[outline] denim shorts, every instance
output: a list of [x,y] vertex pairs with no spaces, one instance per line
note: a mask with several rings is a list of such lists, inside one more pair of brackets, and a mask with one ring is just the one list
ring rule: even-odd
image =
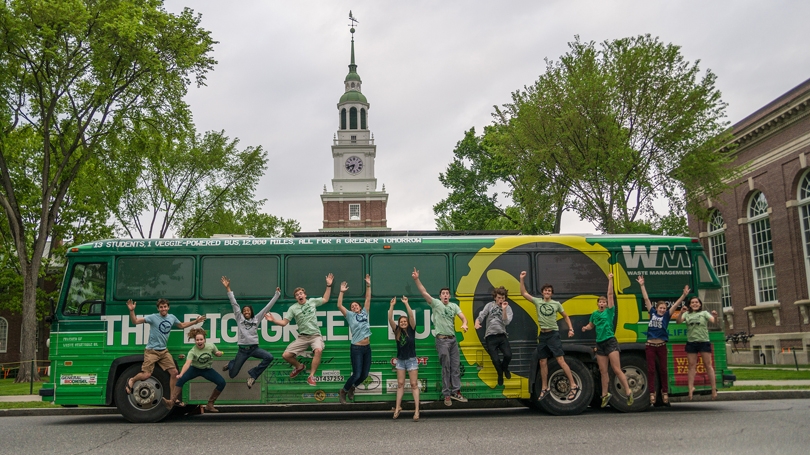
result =
[[404,370],[409,371],[418,370],[418,362],[416,357],[404,360],[397,358],[396,361],[396,370]]

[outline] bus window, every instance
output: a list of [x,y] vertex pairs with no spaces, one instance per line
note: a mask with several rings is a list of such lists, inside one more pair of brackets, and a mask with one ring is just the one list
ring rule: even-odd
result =
[[446,254],[410,254],[394,255],[384,254],[371,256],[372,292],[374,296],[390,297],[403,295],[411,297],[421,296],[411,276],[414,268],[420,271],[420,280],[429,294],[438,299],[439,290],[444,287],[450,287],[448,280],[448,267]]
[[326,287],[325,277],[331,272],[334,276],[334,280],[330,300],[335,302],[339,291],[340,283],[345,280],[350,288],[344,296],[354,298],[364,296],[365,291],[363,259],[361,256],[287,256],[285,286],[281,291],[288,297],[293,297],[294,288],[301,287],[306,289],[307,298],[313,298],[322,296]]
[[[530,257],[527,253],[509,254],[462,253],[455,255],[455,282],[459,283],[462,278],[473,272],[478,279],[475,289],[457,289],[456,295],[463,295],[490,296],[493,289],[498,286],[504,286],[515,295],[519,294],[519,289],[513,284],[518,282],[521,271],[530,270]],[[506,275],[512,276],[503,281]]]
[[84,316],[104,314],[107,273],[107,263],[79,263],[74,265],[62,312],[66,315],[75,316],[80,315]]
[[187,299],[193,297],[194,273],[194,260],[190,257],[122,257],[117,260],[115,275],[115,296],[116,300],[139,299],[156,299],[160,298],[173,299]]
[[555,294],[583,294],[604,295],[607,288],[607,274],[596,261],[599,256],[604,256],[604,263],[607,264],[609,255],[605,253],[592,253],[586,254],[582,252],[555,252],[537,254],[536,258],[535,283],[534,295],[540,296],[540,287],[546,284],[552,284]]
[[202,258],[202,268],[201,299],[222,299],[226,298],[225,290],[220,281],[222,276],[229,277],[236,297],[247,298],[268,298],[272,297],[278,284],[278,258],[274,256],[248,256],[232,257],[211,256]]

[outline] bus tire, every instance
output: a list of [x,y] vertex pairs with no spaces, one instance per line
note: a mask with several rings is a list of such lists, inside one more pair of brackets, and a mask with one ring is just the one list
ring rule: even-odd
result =
[[636,412],[649,409],[649,390],[647,374],[647,364],[645,359],[637,355],[628,355],[621,358],[622,368],[634,397],[634,405],[628,406],[626,402],[627,393],[621,385],[617,377],[611,371],[610,375],[609,389],[612,396],[609,403],[612,408],[621,412]]
[[115,385],[114,396],[116,406],[124,418],[133,423],[154,423],[162,420],[171,413],[162,403],[162,397],[169,397],[169,375],[157,366],[149,379],[136,383],[132,395],[126,393],[126,383],[128,379],[138,374],[141,370],[141,364],[135,364],[128,367],[119,377]]
[[[579,392],[573,401],[567,400],[570,388],[566,375],[555,359],[549,359],[548,366],[548,381],[550,392],[539,404],[541,409],[552,415],[577,415],[583,412],[589,405],[594,391],[594,384],[592,376],[589,370],[582,362],[575,358],[566,356],[565,360],[571,371],[574,380],[580,388]],[[537,390],[541,390],[541,379],[538,373],[537,382]]]

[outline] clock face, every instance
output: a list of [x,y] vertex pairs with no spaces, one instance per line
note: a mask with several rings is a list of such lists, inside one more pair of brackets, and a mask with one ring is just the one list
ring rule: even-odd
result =
[[351,156],[346,160],[345,165],[345,169],[351,174],[357,174],[361,171],[363,167],[363,163],[362,159],[356,156]]

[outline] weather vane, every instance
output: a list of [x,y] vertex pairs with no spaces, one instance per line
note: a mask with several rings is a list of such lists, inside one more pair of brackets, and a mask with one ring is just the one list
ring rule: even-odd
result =
[[350,28],[351,26],[350,32],[353,34],[355,31],[354,27],[359,21],[355,18],[350,10],[349,15],[349,20],[351,21]]

